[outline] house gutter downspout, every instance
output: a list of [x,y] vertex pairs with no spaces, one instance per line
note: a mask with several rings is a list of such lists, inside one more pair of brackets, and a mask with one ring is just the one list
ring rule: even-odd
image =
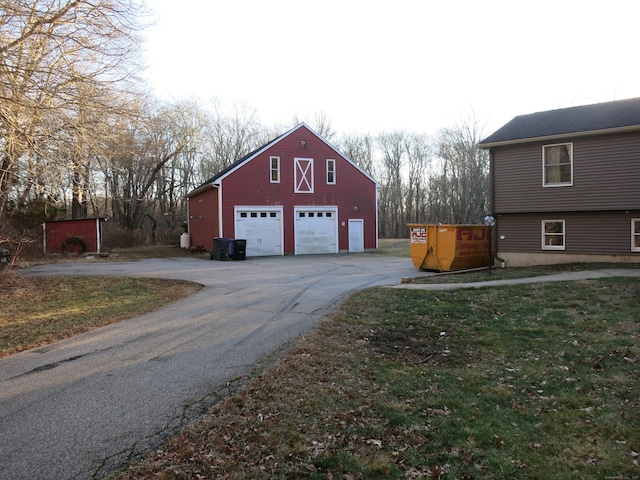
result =
[[[375,188],[375,227],[376,231],[375,238],[376,243],[375,244],[376,251],[379,247],[379,188],[378,184],[376,181]],[[364,231],[363,234],[364,236]]]
[[213,186],[218,188],[218,236],[223,238],[223,203],[222,186],[221,182],[218,184],[213,184]]
[[187,196],[187,206],[186,219],[187,223],[186,228],[186,233],[189,233],[189,235],[191,231],[190,224],[191,219],[190,214],[190,204],[191,198]]
[[[489,148],[489,162],[490,174],[489,178],[490,184],[490,208],[492,215],[495,215],[495,207],[494,200],[495,196],[494,185],[494,162],[495,164],[493,148]],[[492,232],[494,236],[493,240],[495,248],[494,257],[497,260],[501,262],[501,268],[506,268],[506,261],[497,255],[499,248],[499,242],[498,228],[494,228]]]

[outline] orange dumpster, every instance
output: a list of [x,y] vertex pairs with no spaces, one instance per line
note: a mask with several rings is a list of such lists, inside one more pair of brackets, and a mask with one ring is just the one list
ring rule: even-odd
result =
[[480,225],[458,225],[408,224],[410,231],[410,252],[413,263],[417,269],[424,270],[450,271],[488,266],[489,262],[489,227]]

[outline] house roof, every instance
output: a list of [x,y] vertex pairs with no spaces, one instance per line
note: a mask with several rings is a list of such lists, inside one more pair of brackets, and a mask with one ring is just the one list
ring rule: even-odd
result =
[[[208,188],[214,187],[229,174],[267,149],[300,128],[305,127],[317,137],[323,141],[333,149],[339,153],[337,149],[310,128],[306,123],[302,122],[291,129],[260,147],[249,153],[229,166],[219,172],[192,191],[187,194],[188,198]],[[368,178],[378,186],[378,182],[354,163],[343,155],[339,154],[344,158],[351,163]]]
[[629,99],[567,108],[516,116],[509,122],[479,143],[481,148],[525,142],[534,140],[549,139],[570,135],[576,136],[597,133],[613,133],[623,131],[640,130],[640,98]]

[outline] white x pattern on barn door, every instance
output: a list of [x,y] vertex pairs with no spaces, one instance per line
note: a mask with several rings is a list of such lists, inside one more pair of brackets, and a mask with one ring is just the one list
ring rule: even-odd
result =
[[295,189],[295,193],[313,193],[314,190],[313,185],[313,159],[305,158],[295,158],[295,173],[294,177]]

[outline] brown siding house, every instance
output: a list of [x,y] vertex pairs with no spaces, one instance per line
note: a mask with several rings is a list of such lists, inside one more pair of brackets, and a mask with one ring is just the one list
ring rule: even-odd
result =
[[512,266],[589,261],[640,262],[640,98],[541,112],[518,116],[481,142],[479,146],[490,151],[492,187],[492,210],[497,222],[494,229],[496,255]]

